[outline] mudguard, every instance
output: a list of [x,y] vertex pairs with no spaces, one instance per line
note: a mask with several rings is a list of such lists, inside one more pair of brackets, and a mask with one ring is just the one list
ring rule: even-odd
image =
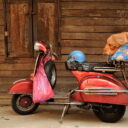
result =
[[14,82],[9,92],[11,94],[32,94],[33,88],[33,81],[31,80],[21,80]]

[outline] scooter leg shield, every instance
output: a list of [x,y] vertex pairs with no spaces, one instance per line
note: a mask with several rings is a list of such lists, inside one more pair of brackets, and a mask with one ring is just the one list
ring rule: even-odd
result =
[[16,82],[12,85],[12,86],[9,92],[11,94],[32,94],[33,88],[33,81],[31,80],[21,80]]

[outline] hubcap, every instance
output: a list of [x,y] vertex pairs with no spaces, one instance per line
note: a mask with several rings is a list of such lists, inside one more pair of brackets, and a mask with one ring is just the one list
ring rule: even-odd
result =
[[31,110],[34,106],[36,104],[33,103],[31,95],[20,95],[17,100],[16,104],[19,109],[23,111],[27,111]]

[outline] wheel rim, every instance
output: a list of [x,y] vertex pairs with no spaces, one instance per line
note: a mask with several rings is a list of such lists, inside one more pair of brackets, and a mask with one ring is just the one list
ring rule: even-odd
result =
[[29,95],[20,95],[17,100],[16,104],[18,108],[22,111],[27,111],[31,110],[34,106],[35,105],[32,100],[32,97]]
[[51,72],[51,85],[54,86],[56,79],[56,71],[54,67]]

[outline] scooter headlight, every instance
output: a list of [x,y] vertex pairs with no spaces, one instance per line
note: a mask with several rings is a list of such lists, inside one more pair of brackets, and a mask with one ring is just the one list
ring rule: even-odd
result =
[[46,52],[47,51],[46,46],[43,42],[39,41],[37,41],[36,43],[35,41],[34,50],[37,51],[41,51]]
[[39,51],[41,46],[41,44],[37,42],[35,42],[34,49],[35,51]]

